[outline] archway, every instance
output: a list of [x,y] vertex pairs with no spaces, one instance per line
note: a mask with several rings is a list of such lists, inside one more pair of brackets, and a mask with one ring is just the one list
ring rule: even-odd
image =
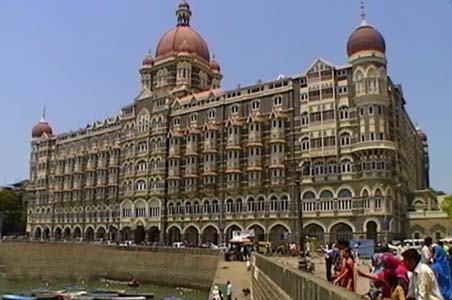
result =
[[47,227],[46,227],[43,232],[43,239],[45,240],[49,240],[50,238],[50,229]]
[[88,227],[85,231],[85,240],[90,241],[94,241],[94,229],[92,227]]
[[258,241],[265,241],[265,234],[264,230],[261,226],[256,224],[249,228],[249,230],[254,230],[255,240]]
[[321,242],[324,242],[325,238],[324,236],[325,234],[324,229],[320,225],[313,223],[305,227],[304,232],[306,236],[314,238]]
[[228,242],[233,236],[233,232],[236,231],[242,231],[242,230],[239,226],[235,225],[233,225],[229,227],[228,228],[226,231],[226,236]]
[[138,225],[135,230],[134,235],[134,240],[136,244],[140,244],[144,242],[145,240],[145,230],[143,225]]
[[96,238],[97,240],[101,240],[101,241],[105,240],[106,234],[106,232],[104,228],[103,227],[99,227],[97,230],[96,234]]
[[73,234],[73,238],[76,239],[80,239],[82,237],[81,230],[79,227],[75,227],[77,228],[74,228]]
[[124,227],[121,232],[122,236],[121,240],[124,241],[130,241],[132,238],[132,232],[131,228],[127,226],[128,227]]
[[269,240],[274,244],[277,246],[281,244],[288,242],[288,234],[289,232],[286,227],[283,226],[279,224],[274,226],[270,229],[269,236]]
[[118,231],[116,227],[111,225],[110,224],[109,233],[109,240],[112,241],[117,241],[118,235]]
[[158,243],[160,239],[160,231],[158,227],[157,226],[153,226],[149,228],[148,232],[149,236],[148,237],[148,241],[151,243]]
[[55,230],[54,235],[55,240],[61,240],[62,236],[62,229],[59,227],[58,226]]
[[210,243],[217,244],[218,242],[218,233],[217,229],[213,226],[209,226],[205,228],[202,233],[202,243]]
[[71,238],[71,232],[69,227],[66,227],[64,230],[63,235],[63,239],[66,240],[70,240]]
[[40,227],[36,227],[34,233],[34,239],[39,240],[41,240],[42,236],[42,231]]
[[184,238],[188,245],[193,246],[198,246],[198,240],[199,234],[198,229],[193,226],[191,226],[187,228],[184,233]]
[[168,237],[170,245],[171,245],[176,242],[180,242],[181,240],[181,233],[178,227],[174,226],[168,230]]
[[343,240],[347,240],[347,241],[353,238],[353,229],[348,224],[342,223],[338,223],[331,228],[330,236],[330,240],[333,241]]
[[366,239],[374,240],[374,242],[377,242],[377,225],[375,221],[368,221],[366,225]]

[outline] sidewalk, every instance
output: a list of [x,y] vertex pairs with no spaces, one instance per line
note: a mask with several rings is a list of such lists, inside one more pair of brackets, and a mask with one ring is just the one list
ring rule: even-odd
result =
[[240,262],[236,261],[230,262],[224,261],[222,260],[219,264],[212,284],[226,284],[228,280],[231,282],[233,291],[232,298],[234,300],[251,300],[251,296],[245,297],[242,291],[244,289],[251,289],[251,271],[247,271],[246,266],[246,262]]

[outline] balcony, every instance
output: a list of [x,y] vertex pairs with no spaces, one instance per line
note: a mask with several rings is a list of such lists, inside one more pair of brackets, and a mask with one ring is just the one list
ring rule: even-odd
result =
[[233,136],[228,136],[226,144],[226,150],[240,150],[241,148],[240,143],[240,139],[238,135],[231,135]]
[[376,141],[372,141],[358,142],[352,145],[352,150],[353,152],[370,150],[377,149],[393,151],[397,150],[396,149],[394,142],[390,141],[383,141],[380,140]]
[[240,172],[240,162],[237,158],[236,160],[228,160],[227,162],[226,169],[226,173],[235,173]]
[[152,129],[152,135],[154,135],[165,134],[165,136],[167,132],[167,128],[165,127],[156,127]]
[[171,168],[171,166],[168,171],[168,177],[180,177],[180,169],[178,168],[173,168],[175,167]]
[[190,143],[188,144],[187,144],[186,148],[185,155],[198,155],[197,150],[197,145],[193,144],[194,143]]
[[216,148],[216,144],[215,142],[210,140],[206,140],[204,144],[203,154],[204,153],[216,153],[219,151]]
[[285,134],[284,129],[272,129],[270,133],[270,138],[269,143],[286,143],[285,136]]
[[171,158],[180,158],[181,156],[181,152],[180,147],[170,146],[169,150],[169,154],[168,157]]
[[262,170],[262,163],[260,159],[253,159],[249,158],[248,161],[247,171],[251,171],[256,170],[258,171]]
[[250,135],[247,142],[247,146],[250,147],[254,146],[263,147],[263,144],[261,136],[256,134],[252,134],[254,135]]

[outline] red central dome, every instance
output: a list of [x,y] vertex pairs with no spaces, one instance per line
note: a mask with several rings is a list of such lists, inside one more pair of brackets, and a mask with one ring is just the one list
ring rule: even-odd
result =
[[54,134],[53,133],[52,129],[47,121],[42,120],[39,122],[33,127],[32,132],[32,137],[35,138],[39,138],[45,133],[50,136],[50,135]]
[[349,38],[347,44],[347,53],[349,57],[361,51],[372,50],[381,51],[379,52],[385,53],[386,47],[385,41],[382,35],[373,27],[367,24],[363,24],[354,31]]
[[210,60],[210,53],[207,44],[200,34],[190,27],[189,23],[191,15],[191,11],[189,5],[186,3],[181,3],[178,8],[176,14],[178,18],[178,24],[176,27],[165,33],[158,43],[155,54],[157,58],[175,53],[188,52],[198,56],[209,62]]

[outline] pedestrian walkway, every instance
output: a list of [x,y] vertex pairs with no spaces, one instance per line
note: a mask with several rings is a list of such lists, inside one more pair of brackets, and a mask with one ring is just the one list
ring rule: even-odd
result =
[[[326,268],[324,259],[316,256],[313,260],[315,267],[315,271],[314,275],[319,278],[326,279]],[[275,256],[271,258],[278,262],[291,268],[298,269],[298,257]],[[357,294],[363,295],[367,293],[369,289],[369,280],[363,277],[358,276],[357,289]],[[369,266],[370,262],[365,260],[360,260],[359,265],[359,269],[364,270],[362,271],[369,272]]]
[[[244,296],[243,289],[251,289],[251,271],[247,271],[246,263],[244,262],[232,261],[234,262],[221,261],[218,266],[212,285],[219,284],[225,285],[229,281],[231,282],[233,294],[232,295],[232,299],[243,300],[251,300],[251,296]],[[226,300],[226,294],[225,297]]]

